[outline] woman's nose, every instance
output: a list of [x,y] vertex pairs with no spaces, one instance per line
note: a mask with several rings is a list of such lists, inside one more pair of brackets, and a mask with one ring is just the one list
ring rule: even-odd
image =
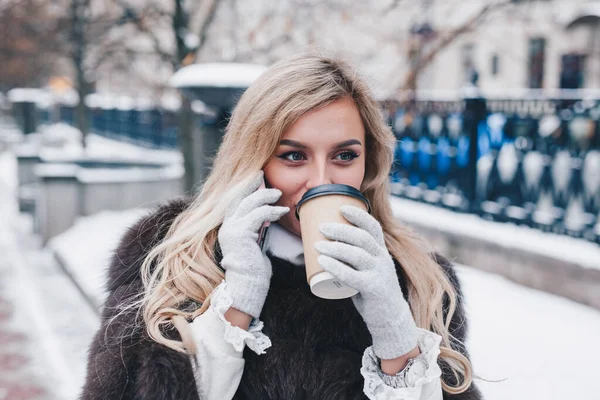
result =
[[324,167],[318,167],[313,170],[306,184],[306,190],[309,190],[316,186],[333,183],[330,172]]

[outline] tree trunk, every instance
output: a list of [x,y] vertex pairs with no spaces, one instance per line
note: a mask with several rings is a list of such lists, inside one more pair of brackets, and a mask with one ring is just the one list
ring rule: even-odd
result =
[[81,131],[81,139],[83,148],[85,149],[87,145],[87,138],[89,127],[88,112],[88,108],[85,102],[85,99],[88,93],[88,84],[84,77],[82,68],[81,66],[77,73],[77,89],[79,100],[76,108],[75,119],[75,124],[77,128]]
[[194,124],[194,116],[191,107],[191,101],[181,94],[181,108],[179,114],[179,144],[182,152],[185,172],[184,179],[184,189],[186,193],[193,194],[194,186],[198,183],[199,177],[197,177],[195,173],[194,144],[193,136],[194,132],[193,126]]
[[88,84],[85,78],[84,63],[86,50],[86,46],[84,32],[84,27],[87,21],[84,21],[85,5],[78,0],[72,0],[71,5],[71,22],[72,26],[71,34],[71,38],[73,46],[72,55],[72,59],[76,73],[76,87],[79,98],[75,113],[75,125],[81,132],[82,147],[85,149],[87,143],[88,123],[88,116],[87,107],[85,103],[85,98],[88,93]]
[[[184,160],[184,189],[186,193],[193,194],[194,187],[198,178],[195,173],[194,146],[193,114],[191,108],[191,101],[184,95],[180,95],[181,101],[181,108],[179,112],[179,144]],[[174,0],[175,9],[172,20],[172,27],[175,39],[176,55],[173,70],[176,71],[182,66],[182,62],[187,55],[188,51],[184,41],[183,34],[188,28],[189,19],[183,6],[183,0]]]
[[[191,102],[186,96],[181,96],[182,102],[179,118],[179,145],[183,154],[185,173],[184,181],[185,191],[191,194],[200,189],[200,185],[206,177],[210,164],[206,158],[206,154],[211,151],[210,139],[214,135],[209,135],[207,131],[197,129],[195,125],[197,116],[191,111]],[[190,16],[184,7],[184,0],[174,0],[174,11],[171,23],[175,39],[176,55],[172,69],[176,71],[183,66],[196,61],[197,54],[205,43],[208,29],[213,22],[219,0],[209,0],[205,15],[200,27],[198,36],[200,40],[199,46],[194,49],[188,48],[184,40],[185,34],[190,33]]]

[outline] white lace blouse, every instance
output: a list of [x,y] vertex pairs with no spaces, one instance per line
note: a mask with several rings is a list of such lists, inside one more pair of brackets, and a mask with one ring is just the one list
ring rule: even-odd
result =
[[[231,399],[237,390],[243,373],[244,365],[243,351],[246,346],[259,355],[264,354],[271,345],[270,339],[262,333],[263,323],[255,318],[247,331],[231,325],[224,317],[225,312],[231,307],[232,299],[227,290],[227,284],[223,281],[212,294],[210,308],[190,324],[197,350],[192,362],[200,400],[224,400]],[[441,336],[420,328],[419,346],[422,353],[416,358],[420,361],[415,363],[408,369],[406,377],[406,387],[394,388],[385,384],[381,377],[382,373],[379,367],[379,361],[370,346],[363,354],[361,373],[365,379],[364,392],[370,400],[396,399],[403,400],[442,400],[441,371],[437,363]],[[265,248],[279,258],[284,259],[300,267],[304,265],[304,258],[301,239],[274,222],[268,230]]]

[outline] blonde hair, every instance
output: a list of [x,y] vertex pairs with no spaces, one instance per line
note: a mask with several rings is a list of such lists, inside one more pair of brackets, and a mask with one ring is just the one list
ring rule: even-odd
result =
[[[141,301],[144,321],[149,335],[155,341],[180,352],[194,352],[181,341],[169,339],[163,333],[163,328],[177,327],[179,331],[185,330],[185,320],[191,320],[205,311],[211,291],[225,278],[216,260],[215,250],[218,230],[224,218],[227,207],[232,200],[249,181],[272,157],[284,132],[304,114],[342,98],[351,98],[359,110],[366,132],[366,168],[361,190],[372,204],[372,214],[382,225],[388,250],[403,268],[408,282],[410,306],[417,325],[434,331],[442,337],[441,357],[450,367],[458,387],[442,381],[443,389],[450,393],[463,393],[472,383],[472,368],[468,359],[450,346],[459,342],[449,334],[450,321],[457,305],[457,293],[427,244],[398,222],[392,212],[389,200],[390,189],[388,176],[393,160],[393,153],[396,143],[394,135],[383,120],[379,106],[365,83],[357,76],[355,71],[342,61],[318,55],[300,55],[279,62],[273,65],[244,92],[233,112],[210,173],[193,203],[176,218],[164,239],[149,252],[141,268],[146,292]],[[447,318],[443,317],[444,297],[448,300]],[[191,310],[187,306],[190,302],[204,305]]]

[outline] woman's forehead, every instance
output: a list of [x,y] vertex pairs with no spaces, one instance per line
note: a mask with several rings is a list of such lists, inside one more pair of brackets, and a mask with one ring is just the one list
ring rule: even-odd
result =
[[353,101],[349,99],[340,99],[304,115],[300,118],[288,129],[283,134],[282,139],[292,140],[296,142],[323,143],[336,143],[353,139],[357,140],[364,144],[365,131],[359,111]]

